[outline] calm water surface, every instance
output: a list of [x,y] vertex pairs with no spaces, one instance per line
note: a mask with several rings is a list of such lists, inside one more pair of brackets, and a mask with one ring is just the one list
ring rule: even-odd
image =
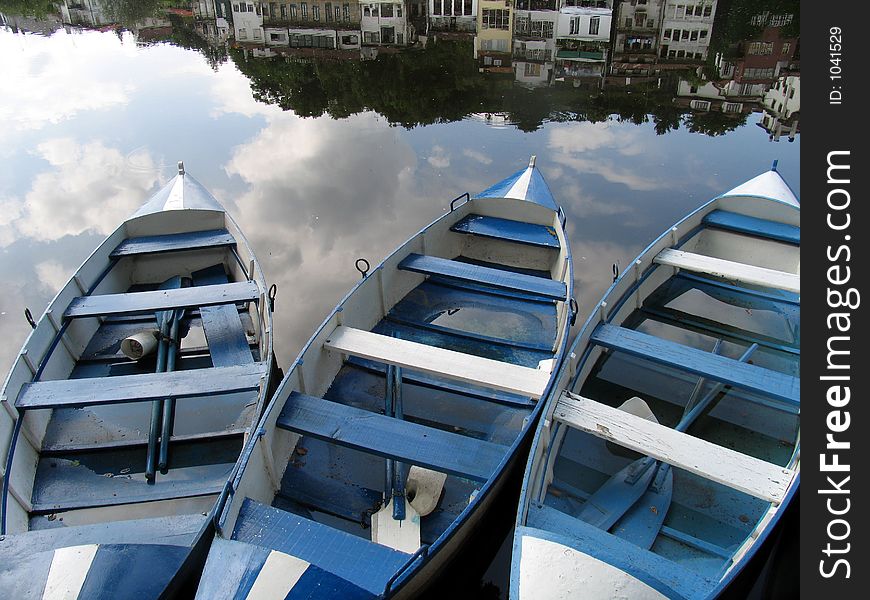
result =
[[[509,79],[479,73],[470,42],[443,42],[366,62],[341,61],[317,65],[258,58],[235,48],[226,53],[183,48],[169,43],[138,44],[132,32],[81,30],[40,35],[0,27],[0,276],[0,372],[6,373],[29,331],[22,311],[29,306],[36,316],[97,244],[174,173],[177,160],[219,198],[239,223],[260,258],[268,280],[277,284],[275,351],[286,369],[316,326],[356,280],[355,259],[363,256],[375,264],[405,239],[446,211],[453,197],[483,189],[525,165],[532,153],[566,212],[574,257],[577,295],[582,319],[611,282],[613,262],[624,266],[658,233],[706,200],[763,171],[777,158],[784,176],[799,194],[799,140],[770,142],[757,111],[733,121],[718,114],[718,120],[675,108],[676,80],[652,88],[576,89],[566,85],[528,91]],[[506,571],[503,562],[493,577],[499,581]]]

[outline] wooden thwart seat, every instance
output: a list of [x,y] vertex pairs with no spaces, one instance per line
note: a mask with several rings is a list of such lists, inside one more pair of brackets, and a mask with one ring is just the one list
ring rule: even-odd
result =
[[372,454],[479,481],[486,481],[495,470],[508,449],[504,446],[417,424],[330,401],[293,392],[289,397],[277,421],[277,427]]
[[565,283],[546,278],[471,264],[443,258],[416,254],[411,253],[397,267],[402,270],[443,277],[452,280],[480,284],[499,289],[530,294],[560,301],[566,300],[567,290]]
[[324,347],[350,355],[395,365],[413,370],[489,387],[538,399],[541,397],[550,378],[549,372],[426,345],[411,341],[394,338],[344,326],[338,326],[325,342]]
[[555,409],[554,418],[575,428],[641,453],[768,502],[778,504],[784,500],[788,486],[795,475],[794,471],[700,439],[618,409],[610,407],[590,399],[564,392],[560,398]]
[[694,374],[706,377],[797,406],[800,406],[800,379],[783,373],[746,363],[680,344],[637,331],[603,323],[596,328],[591,339],[594,343],[658,363],[681,369]]
[[24,409],[73,408],[89,406],[138,402],[224,393],[231,393],[257,389],[266,367],[262,362],[243,365],[179,371],[81,379],[70,379],[46,381],[24,384],[14,406]]
[[698,254],[691,253],[674,249],[665,249],[656,256],[655,262],[662,265],[671,266],[690,271],[721,277],[728,280],[800,293],[800,279],[799,275]]
[[166,252],[190,250],[215,247],[232,246],[236,244],[234,237],[225,229],[212,230],[163,235],[149,236],[128,239],[120,243],[110,255],[111,258],[148,254],[154,254]]
[[168,310],[178,308],[201,307],[229,303],[253,301],[258,299],[259,293],[256,281],[244,281],[219,285],[197,286],[172,289],[116,294],[108,294],[77,297],[69,305],[64,315],[65,319]]
[[455,232],[502,240],[546,248],[559,249],[560,245],[555,231],[552,227],[524,222],[482,215],[470,214],[452,226],[451,230]]
[[703,222],[706,226],[733,232],[753,235],[796,245],[800,245],[800,227],[722,210],[713,210],[703,218]]

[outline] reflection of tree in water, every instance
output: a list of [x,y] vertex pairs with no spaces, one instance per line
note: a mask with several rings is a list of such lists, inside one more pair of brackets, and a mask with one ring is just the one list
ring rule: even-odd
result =
[[0,12],[10,15],[15,15],[39,18],[43,18],[58,11],[57,2],[53,0],[0,0]]
[[385,55],[370,61],[313,59],[307,62],[285,62],[282,58],[268,59],[246,58],[241,50],[232,50],[231,55],[240,70],[251,79],[253,92],[257,99],[293,111],[302,116],[319,116],[326,114],[339,119],[364,110],[373,110],[383,115],[389,122],[407,127],[442,122],[456,121],[471,113],[483,111],[498,88],[511,88],[510,82],[501,82],[483,77],[478,73],[470,43],[437,43],[426,48]]
[[98,4],[102,9],[107,19],[128,28],[132,28],[139,24],[146,19],[160,15],[168,3],[160,0],[98,0]]
[[723,134],[745,123],[747,116],[698,115],[673,103],[676,79],[665,85],[637,85],[630,88],[578,89],[568,86],[530,89],[513,85],[512,80],[480,74],[469,42],[440,41],[421,49],[412,49],[368,61],[319,59],[286,61],[283,57],[255,59],[238,48],[229,52],[240,71],[249,78],[255,99],[307,117],[329,116],[340,119],[367,110],[378,112],[391,123],[408,128],[442,122],[458,121],[473,113],[506,113],[510,122],[523,131],[536,131],[547,121],[560,122],[580,121],[599,122],[610,119],[638,124],[652,123],[660,136],[685,124],[690,131],[713,136]]

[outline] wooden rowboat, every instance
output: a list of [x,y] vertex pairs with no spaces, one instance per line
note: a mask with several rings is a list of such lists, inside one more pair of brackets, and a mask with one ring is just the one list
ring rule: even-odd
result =
[[266,409],[255,440],[248,445],[221,516],[196,598],[341,597],[415,596],[442,570],[474,530],[504,485],[506,472],[522,463],[539,408],[538,399],[546,395],[565,349],[571,315],[572,267],[560,210],[532,159],[530,166],[469,200],[467,194],[451,202],[451,210],[409,240],[364,277],[329,315],[301,352]]
[[3,387],[0,415],[0,464],[2,468],[2,534],[0,544],[0,579],[4,595],[11,598],[166,597],[182,588],[188,575],[199,575],[210,538],[210,515],[233,470],[248,434],[262,412],[273,362],[269,295],[259,264],[237,225],[218,203],[179,163],[179,174],[101,244],[60,291],[34,326]]
[[616,279],[578,335],[542,415],[527,467],[514,538],[511,584],[511,598],[712,598],[733,585],[770,533],[799,486],[800,203],[773,165],[773,169],[710,201],[660,236]]

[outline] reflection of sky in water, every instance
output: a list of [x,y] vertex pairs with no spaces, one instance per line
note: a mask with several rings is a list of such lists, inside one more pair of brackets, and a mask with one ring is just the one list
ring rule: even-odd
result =
[[0,31],[0,58],[4,66],[0,92],[0,277],[5,283],[0,302],[0,333],[7,342],[0,350],[0,368],[5,372],[29,331],[21,311],[28,305],[37,315],[98,242],[172,174],[175,160],[184,159],[189,171],[221,199],[246,232],[270,280],[278,284],[275,323],[276,350],[283,367],[290,362],[313,329],[358,277],[352,262],[361,255],[376,263],[406,238],[446,210],[450,200],[466,191],[477,192],[521,167],[533,153],[567,214],[582,318],[610,283],[612,262],[624,265],[663,229],[712,196],[766,169],[775,157],[792,186],[799,190],[799,144],[773,144],[755,124],[759,115],[750,115],[746,126],[716,139],[680,130],[656,137],[653,126],[624,123],[548,123],[534,133],[491,127],[473,120],[408,129],[391,126],[375,113],[362,113],[343,120],[301,118],[252,100],[249,83],[230,62],[213,71],[200,54],[165,45],[138,48],[126,33],[122,41],[113,33],[57,34],[50,38]]

